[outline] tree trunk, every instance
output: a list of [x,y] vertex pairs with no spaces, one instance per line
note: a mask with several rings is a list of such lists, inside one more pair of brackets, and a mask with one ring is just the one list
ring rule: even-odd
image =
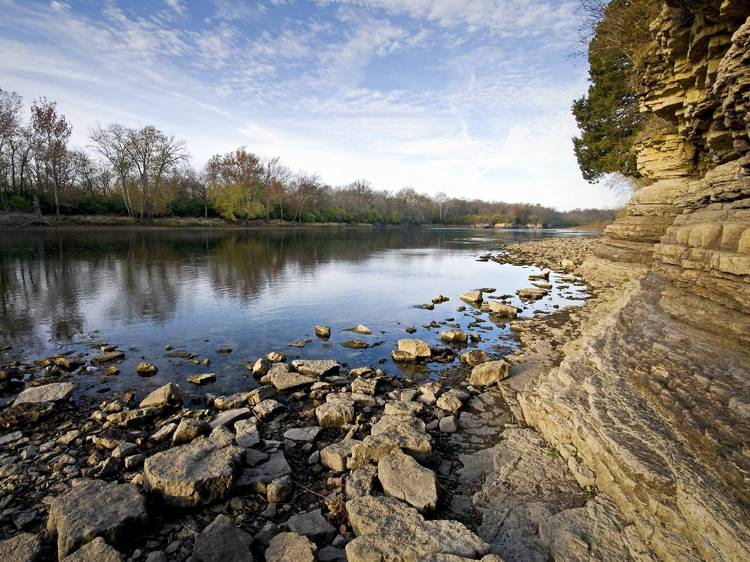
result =
[[42,221],[42,214],[38,196],[36,193],[33,196],[33,207],[35,215],[38,221]]

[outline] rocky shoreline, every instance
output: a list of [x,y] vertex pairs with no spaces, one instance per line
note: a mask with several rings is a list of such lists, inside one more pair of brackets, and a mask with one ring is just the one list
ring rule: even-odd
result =
[[[207,562],[217,560],[481,560],[485,562],[577,557],[584,548],[595,559],[630,560],[633,549],[624,547],[620,533],[625,524],[611,501],[597,494],[592,477],[570,448],[554,449],[524,423],[517,399],[518,385],[561,361],[563,350],[613,291],[594,281],[591,301],[582,307],[518,320],[501,301],[485,299],[492,313],[506,317],[523,344],[519,352],[502,359],[488,357],[483,351],[468,351],[432,379],[390,377],[374,366],[344,371],[335,360],[287,360],[281,352],[270,352],[251,366],[260,387],[228,396],[212,396],[204,403],[171,382],[140,398],[131,392],[96,405],[69,399],[76,383],[67,381],[28,387],[0,411],[0,492],[0,557],[4,560],[186,560]],[[532,264],[570,273],[577,270],[599,241],[581,237],[512,244],[487,259],[500,262]],[[446,348],[432,348],[424,341],[405,337],[392,352],[395,361],[445,360]],[[450,329],[441,335],[446,343],[467,341],[469,334]],[[114,368],[118,349],[108,347],[97,360]],[[5,365],[3,383],[11,382],[13,365]],[[462,295],[478,306],[483,294]],[[547,281],[532,279],[542,291]]]

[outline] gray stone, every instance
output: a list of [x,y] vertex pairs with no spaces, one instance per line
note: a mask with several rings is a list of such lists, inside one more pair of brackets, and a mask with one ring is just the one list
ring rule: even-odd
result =
[[377,475],[377,468],[373,465],[368,465],[358,468],[350,472],[346,479],[345,491],[348,498],[372,495],[374,488],[374,482]]
[[192,418],[183,418],[180,421],[172,436],[172,440],[174,444],[180,444],[189,442],[201,435],[207,434],[210,430],[210,426],[204,421]]
[[321,509],[316,509],[308,512],[294,515],[287,521],[287,525],[290,530],[294,532],[305,536],[318,543],[325,542],[330,542],[336,533],[336,530],[322,514]]
[[433,471],[422,466],[410,456],[395,448],[378,461],[378,478],[386,494],[402,500],[421,511],[434,510],[437,504],[437,482]]
[[481,350],[472,350],[462,354],[460,357],[460,361],[464,364],[473,367],[489,360],[489,356],[485,352]]
[[253,413],[261,420],[267,419],[276,413],[284,409],[284,405],[273,399],[266,399],[259,403],[253,407]]
[[97,537],[65,558],[62,562],[122,562],[123,560],[119,552],[105,542],[104,538]]
[[266,562],[315,562],[315,553],[318,547],[306,537],[294,532],[284,532],[275,536],[270,542],[265,554]]
[[476,559],[488,553],[490,546],[457,521],[441,520],[426,521],[417,510],[393,498],[385,497],[364,496],[349,500],[346,505],[348,515],[353,529],[357,537],[346,546],[347,559],[351,562],[363,562],[377,560],[415,560],[439,554],[449,554]]
[[278,373],[270,373],[263,378],[264,383],[273,385],[278,391],[285,391],[313,384],[316,380],[311,377],[299,373],[287,372],[282,372]]
[[441,432],[446,433],[455,433],[458,429],[455,416],[446,416],[439,420],[439,428]]
[[0,559],[4,562],[37,562],[40,558],[42,546],[40,538],[36,535],[29,533],[22,533],[13,537],[0,542]]
[[188,506],[203,505],[222,499],[232,487],[237,469],[242,457],[242,449],[234,446],[221,446],[211,439],[202,438],[188,444],[179,446],[156,454],[146,459],[144,466],[144,487],[160,496],[166,503],[176,506]]
[[237,527],[227,515],[220,514],[200,533],[196,539],[192,554],[195,559],[201,562],[252,562],[253,558],[250,548],[252,541],[251,535]]
[[266,488],[268,484],[287,475],[291,474],[292,471],[282,451],[275,451],[269,455],[268,459],[252,467],[245,468],[242,472],[237,481],[236,486],[242,489],[249,488],[259,493],[266,493]]
[[111,544],[119,544],[128,539],[147,519],[144,499],[136,487],[130,484],[107,483],[99,480],[84,480],[69,491],[53,500],[50,505],[47,529],[50,534],[57,537],[57,549],[58,559],[62,559],[96,537],[103,537]]
[[210,421],[210,426],[212,429],[217,427],[230,425],[236,421],[251,416],[250,408],[244,407],[224,411],[217,415],[211,423]]
[[238,446],[245,448],[253,447],[260,444],[261,438],[257,423],[257,418],[253,418],[245,419],[237,421],[234,426],[235,432],[235,440]]
[[68,399],[77,386],[74,382],[62,382],[27,388],[19,394],[14,402],[14,406],[26,403],[36,403],[62,401]]
[[316,426],[308,426],[310,427],[294,428],[288,429],[284,434],[284,438],[294,441],[303,442],[314,442],[321,430],[321,428]]

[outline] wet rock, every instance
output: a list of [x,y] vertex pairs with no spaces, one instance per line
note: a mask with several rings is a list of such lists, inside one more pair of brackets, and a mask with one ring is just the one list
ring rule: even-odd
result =
[[412,362],[416,361],[416,357],[410,353],[405,351],[397,350],[392,350],[391,353],[392,359],[396,362],[400,363],[407,362]]
[[140,408],[159,407],[164,407],[169,405],[180,404],[182,400],[182,396],[178,387],[173,383],[167,383],[152,392],[143,399],[140,404]]
[[9,428],[36,423],[38,421],[46,419],[55,409],[54,403],[48,402],[42,402],[34,403],[28,402],[16,405],[14,404],[0,411],[0,427]]
[[300,373],[320,378],[323,377],[338,374],[340,366],[335,360],[296,360],[292,362],[293,367]]
[[526,288],[524,289],[520,289],[515,293],[523,300],[538,300],[542,298],[548,294],[548,290],[539,288]]
[[457,330],[456,330],[442,332],[440,335],[441,340],[448,343],[466,343],[468,340],[468,336],[464,331]]
[[206,504],[222,499],[232,487],[242,456],[242,449],[231,445],[221,446],[211,439],[202,438],[185,445],[178,446],[147,458],[144,464],[144,487],[159,496],[170,505],[187,507]]
[[317,546],[306,537],[294,532],[284,532],[275,536],[270,542],[265,554],[266,562],[316,562],[315,554],[317,550]]
[[353,332],[365,335],[371,335],[372,331],[366,326],[362,324],[359,324],[352,329]]
[[191,418],[183,418],[178,425],[173,434],[172,438],[173,444],[180,444],[189,442],[201,435],[205,435],[209,433],[211,428],[205,421]]
[[316,509],[308,512],[294,515],[287,521],[287,525],[290,530],[294,532],[307,537],[317,543],[328,543],[336,535],[336,530],[322,514],[321,509]]
[[318,325],[314,327],[315,335],[321,338],[325,339],[330,338],[331,333],[331,329],[327,326]]
[[292,347],[302,348],[307,345],[307,344],[312,342],[312,340],[308,338],[307,338],[303,340],[297,340],[289,343],[288,345]]
[[444,520],[426,521],[417,510],[393,498],[365,496],[349,500],[346,505],[350,521],[357,537],[346,546],[347,559],[351,562],[398,560],[418,560],[422,558],[440,554],[449,554],[476,559],[488,553],[489,545],[483,541],[459,522]]
[[27,388],[20,393],[14,402],[14,407],[26,403],[33,403],[54,402],[68,399],[77,386],[74,382],[62,382]]
[[95,356],[91,359],[91,363],[95,365],[100,365],[111,362],[124,359],[125,355],[122,351],[116,350],[110,351],[103,352]]
[[57,537],[57,549],[58,559],[62,560],[69,554],[96,537],[103,537],[111,544],[118,544],[132,536],[133,532],[145,522],[147,518],[144,499],[136,487],[130,484],[107,483],[99,480],[84,480],[66,493],[54,499],[50,505],[47,529],[50,534]]
[[0,542],[0,560],[7,562],[37,562],[41,556],[42,544],[40,538],[36,535],[29,533],[22,533]]
[[340,428],[353,422],[354,418],[354,408],[351,404],[341,401],[327,402],[317,407],[315,411],[316,418],[320,426],[326,428]]
[[105,542],[104,538],[98,537],[77,550],[72,554],[66,557],[62,562],[122,562],[123,560],[119,552]]
[[478,290],[474,290],[461,294],[459,298],[464,301],[473,304],[481,303],[483,299],[482,292]]
[[215,373],[204,373],[198,374],[191,375],[187,377],[187,381],[198,386],[202,386],[216,381],[216,377]]
[[20,440],[23,436],[22,432],[16,431],[5,435],[0,436],[0,446],[4,446],[15,442]]
[[420,465],[410,456],[395,448],[378,461],[378,478],[386,494],[402,500],[421,511],[434,510],[437,504],[437,483],[433,471]]
[[508,377],[510,364],[503,360],[498,360],[494,361],[489,361],[476,366],[472,370],[470,377],[469,383],[474,386],[487,386],[495,384]]
[[194,559],[201,562],[253,562],[253,557],[249,549],[253,539],[248,533],[237,527],[231,519],[225,515],[220,514],[200,533],[196,539],[192,554]]
[[501,318],[515,318],[518,313],[518,309],[510,305],[501,302],[496,300],[491,300],[486,303],[487,305],[487,309],[493,314]]
[[347,476],[346,480],[345,491],[348,498],[370,495],[373,493],[375,480],[377,476],[377,468],[373,465],[368,465],[354,470]]
[[361,442],[355,439],[347,438],[327,446],[320,451],[320,463],[334,471],[342,472],[346,469],[347,461],[351,455],[354,447]]
[[369,344],[363,340],[359,339],[354,339],[350,340],[343,341],[341,345],[348,348],[357,349],[365,349],[369,347]]
[[472,350],[462,354],[460,357],[461,363],[473,367],[489,360],[489,356],[483,351],[479,350]]
[[155,364],[147,362],[140,362],[136,367],[136,373],[141,376],[153,376],[158,372],[158,368]]
[[139,408],[110,414],[106,418],[107,423],[128,428],[143,425],[155,418],[160,412],[160,408]]
[[430,347],[426,341],[419,339],[400,339],[397,343],[398,350],[409,354],[418,359],[422,359],[429,358],[431,355]]
[[294,441],[301,442],[313,442],[317,437],[321,430],[321,427],[311,426],[310,427],[294,428],[288,429],[284,434],[284,438]]
[[299,373],[287,372],[280,372],[278,373],[270,373],[264,377],[263,382],[274,386],[277,390],[282,391],[290,390],[312,384],[316,381],[313,378]]

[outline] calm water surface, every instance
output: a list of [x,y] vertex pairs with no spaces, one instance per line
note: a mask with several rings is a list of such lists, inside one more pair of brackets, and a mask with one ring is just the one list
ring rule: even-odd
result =
[[[482,287],[496,287],[496,295],[514,294],[517,289],[530,286],[527,276],[538,269],[477,261],[478,255],[500,251],[505,243],[558,235],[578,235],[570,231],[502,231],[424,228],[420,229],[133,230],[24,231],[0,233],[0,343],[13,346],[7,356],[31,359],[57,352],[95,354],[94,341],[118,345],[127,355],[116,378],[93,373],[76,375],[84,394],[134,388],[148,389],[172,380],[183,383],[189,373],[216,372],[218,382],[195,391],[224,393],[245,389],[255,384],[242,364],[275,349],[292,358],[334,358],[350,367],[381,365],[387,373],[399,374],[402,369],[391,361],[390,352],[398,338],[419,337],[438,345],[440,329],[425,329],[422,324],[451,318],[464,329],[476,316],[456,311],[459,293]],[[507,324],[495,324],[486,319],[479,347],[498,357],[509,353],[518,345]],[[554,306],[579,306],[586,289],[581,285],[560,289],[553,274],[554,289],[549,296],[523,311],[523,315],[552,311]],[[164,349],[167,344],[210,360],[210,368],[193,365],[190,361],[168,357]],[[136,363],[145,359],[159,366],[158,375],[142,380],[134,374]],[[442,293],[452,299],[431,311],[414,307]],[[364,350],[347,349],[340,343],[356,337],[378,345]],[[332,327],[332,337],[326,342],[315,337],[313,329],[317,323]],[[362,322],[374,331],[372,336],[361,336],[346,330]],[[307,338],[314,340],[302,349],[287,346],[290,342]],[[411,337],[403,330],[410,325],[419,331]],[[216,352],[222,346],[234,350],[225,356]]]

